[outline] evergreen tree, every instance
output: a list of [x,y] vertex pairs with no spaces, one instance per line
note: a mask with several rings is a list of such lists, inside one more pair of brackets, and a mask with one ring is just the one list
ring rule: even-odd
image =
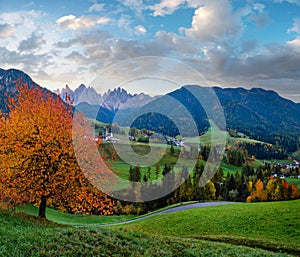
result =
[[147,172],[146,172],[148,180],[151,180],[151,168],[150,166],[147,168]]
[[140,166],[136,166],[134,170],[135,176],[135,180],[133,181],[137,182],[140,182],[141,180],[141,170]]
[[254,171],[253,167],[251,166],[247,163],[245,163],[242,167],[242,174],[247,177],[251,176],[255,174]]
[[128,180],[130,181],[134,181],[134,171],[132,166],[130,166],[129,172],[129,176]]
[[146,182],[144,183],[148,182],[148,178],[146,174],[146,172],[143,177],[143,182]]
[[173,144],[171,144],[170,150],[170,154],[173,155],[175,154],[175,150]]
[[155,166],[155,172],[156,178],[157,180],[160,173],[160,165],[158,161]]
[[227,183],[226,188],[227,186],[228,191],[235,190],[236,188],[236,182],[234,177],[233,174],[231,174],[229,180],[230,181],[226,181]]
[[129,181],[136,182],[140,182],[141,180],[141,170],[140,166],[136,166],[134,167],[130,166],[129,175]]
[[204,200],[204,188],[199,186],[199,184],[200,178],[203,173],[204,169],[204,165],[199,163],[198,161],[194,169],[193,180],[193,199],[196,200]]
[[165,163],[164,168],[162,174],[164,176],[169,173],[169,172],[171,169],[170,165],[166,164]]

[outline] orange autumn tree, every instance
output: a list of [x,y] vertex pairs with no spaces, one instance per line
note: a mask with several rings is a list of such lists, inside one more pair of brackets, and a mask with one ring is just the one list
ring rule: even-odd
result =
[[[78,135],[84,138],[82,142],[85,146],[86,153],[88,157],[89,144],[95,144],[90,137],[85,137],[89,130],[86,120],[82,115],[73,113],[72,106],[66,104],[58,97],[44,91],[38,87],[33,87],[29,89],[27,85],[17,86],[18,94],[15,98],[8,97],[8,106],[11,112],[7,115],[1,115],[0,122],[0,198],[10,205],[32,202],[39,205],[39,217],[46,218],[46,206],[50,205],[72,213],[90,213],[110,215],[114,213],[115,202],[110,198],[92,186],[78,165],[73,147],[72,136],[74,125]],[[100,170],[103,164],[98,162],[99,167],[93,167]]]
[[267,193],[265,189],[264,190],[264,185],[262,181],[259,179],[255,184],[255,190],[251,192],[250,196],[248,196],[246,201],[248,202],[255,201],[267,201]]

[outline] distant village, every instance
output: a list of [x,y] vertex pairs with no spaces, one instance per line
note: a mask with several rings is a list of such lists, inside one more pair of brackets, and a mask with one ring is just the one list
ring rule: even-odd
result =
[[284,164],[279,162],[273,164],[275,168],[276,171],[271,175],[274,177],[279,177],[283,179],[286,178],[291,177],[295,176],[294,175],[293,176],[294,171],[298,171],[295,173],[299,175],[296,176],[299,180],[300,179],[299,168],[299,160],[296,159],[292,157],[289,157],[289,158],[293,163],[288,164]]

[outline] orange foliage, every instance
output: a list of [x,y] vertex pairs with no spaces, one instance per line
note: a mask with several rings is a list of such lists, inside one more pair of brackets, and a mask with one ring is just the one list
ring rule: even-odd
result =
[[267,201],[267,193],[264,189],[264,186],[263,182],[259,179],[255,184],[255,191],[251,192],[250,196],[247,198],[247,202],[254,201]]
[[[84,145],[86,157],[90,155],[89,149],[97,143],[85,136],[89,133],[89,125],[82,114],[73,114],[71,106],[64,103],[60,98],[44,92],[41,88],[33,87],[29,90],[27,85],[22,84],[16,88],[19,93],[15,99],[9,97],[8,104],[10,111],[8,116],[1,115],[0,121],[0,198],[11,205],[19,204],[23,202],[31,202],[40,204],[40,216],[45,218],[45,207],[42,203],[44,199],[48,204],[69,212],[104,214],[105,215],[114,214],[115,201],[92,186],[78,165],[73,147],[73,132],[83,138],[80,143]],[[104,169],[105,163],[101,162],[93,170]]]
[[298,187],[294,184],[292,184],[290,185],[292,190],[290,191],[292,191],[291,194],[290,198],[293,199],[298,199],[300,195]]

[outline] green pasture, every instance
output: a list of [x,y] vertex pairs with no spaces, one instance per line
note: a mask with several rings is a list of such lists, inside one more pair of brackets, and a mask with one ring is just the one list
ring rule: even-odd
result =
[[300,222],[299,218],[300,208],[300,200],[294,201],[259,203],[237,203],[230,205],[194,209],[173,213],[164,214],[139,221],[125,226],[126,229],[155,236],[162,235],[173,237],[205,239],[206,240],[227,242],[240,245],[263,248],[271,250],[282,251],[300,254]]
[[29,206],[16,212],[0,210],[0,256],[291,256],[300,254],[300,223],[299,219],[300,201],[294,201],[259,203],[241,203],[187,210],[168,214],[160,214],[127,224],[101,228],[99,224],[125,220],[132,217],[117,216],[107,217],[86,216],[65,214],[55,210],[47,209],[47,216],[52,221],[41,220],[27,213],[36,214],[36,207]]

